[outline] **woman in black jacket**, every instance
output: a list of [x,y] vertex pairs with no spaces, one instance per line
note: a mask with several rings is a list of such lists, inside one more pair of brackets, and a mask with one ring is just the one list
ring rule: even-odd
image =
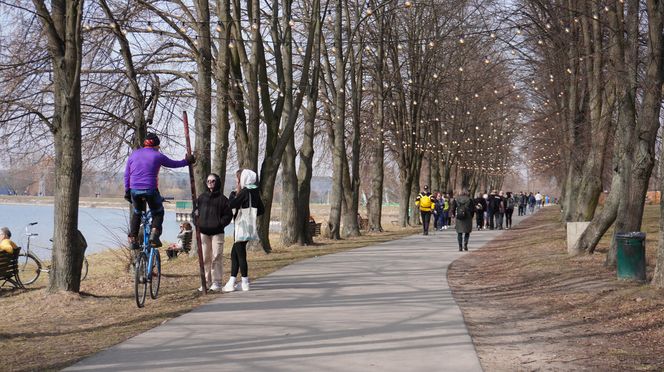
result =
[[[197,217],[197,225],[201,233],[201,240],[203,251],[205,274],[207,285],[211,291],[220,291],[223,274],[223,261],[224,229],[230,222],[232,218],[232,213],[229,201],[221,192],[222,187],[220,177],[216,174],[212,173],[207,176],[206,183],[208,190],[199,196],[197,200],[197,210],[194,212]],[[198,291],[203,291],[202,286]]]
[[[234,215],[236,219],[241,208],[249,211],[249,208],[257,208],[257,216],[263,215],[265,209],[261,199],[259,190],[256,184],[257,176],[255,172],[247,169],[241,169],[236,172],[237,180],[236,190],[230,193],[229,197],[231,209],[234,209]],[[238,237],[238,227],[236,222],[235,231],[235,241],[231,251],[231,276],[223,288],[223,292],[231,292],[236,290],[236,279],[238,271],[242,274],[240,289],[243,291],[249,291],[248,270],[246,255],[246,248],[248,241],[244,238]],[[258,222],[254,219],[250,223],[255,232]]]

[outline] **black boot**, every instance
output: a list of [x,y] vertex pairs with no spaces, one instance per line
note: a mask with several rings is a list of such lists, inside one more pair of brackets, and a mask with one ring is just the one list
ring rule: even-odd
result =
[[128,236],[129,246],[131,250],[139,250],[140,248],[139,244],[136,241],[135,237],[131,236]]
[[160,235],[157,229],[152,229],[151,232],[149,239],[149,241],[152,246],[157,248],[162,246],[162,244],[159,238],[161,236]]

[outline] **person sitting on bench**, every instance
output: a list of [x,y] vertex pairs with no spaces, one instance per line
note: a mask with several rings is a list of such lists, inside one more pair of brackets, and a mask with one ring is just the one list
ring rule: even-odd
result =
[[11,232],[8,227],[3,227],[1,228],[0,229],[0,251],[4,251],[12,255],[17,246],[10,238],[11,238]]
[[177,237],[178,239],[177,243],[171,243],[166,251],[168,258],[172,258],[177,257],[178,251],[183,251],[187,252],[190,248],[192,237],[192,225],[188,222],[184,222],[180,224],[180,232]]

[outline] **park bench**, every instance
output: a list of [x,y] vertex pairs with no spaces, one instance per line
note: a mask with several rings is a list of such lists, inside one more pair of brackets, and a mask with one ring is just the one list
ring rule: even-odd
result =
[[18,260],[20,249],[20,247],[17,247],[12,254],[5,252],[4,251],[0,252],[0,287],[4,286],[7,282],[11,284],[16,288],[24,288],[24,287],[20,280],[18,273]]
[[308,226],[310,235],[311,237],[318,236],[321,234],[321,223],[317,223],[313,221],[310,221]]

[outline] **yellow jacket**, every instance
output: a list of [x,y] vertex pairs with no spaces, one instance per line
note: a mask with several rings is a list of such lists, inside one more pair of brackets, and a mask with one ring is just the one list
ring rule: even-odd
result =
[[7,238],[0,241],[0,251],[4,251],[10,254],[13,254],[14,249],[18,247],[17,246],[14,242]]
[[433,197],[430,194],[426,193],[421,193],[417,196],[416,200],[416,204],[422,212],[431,212],[435,209],[435,205]]

